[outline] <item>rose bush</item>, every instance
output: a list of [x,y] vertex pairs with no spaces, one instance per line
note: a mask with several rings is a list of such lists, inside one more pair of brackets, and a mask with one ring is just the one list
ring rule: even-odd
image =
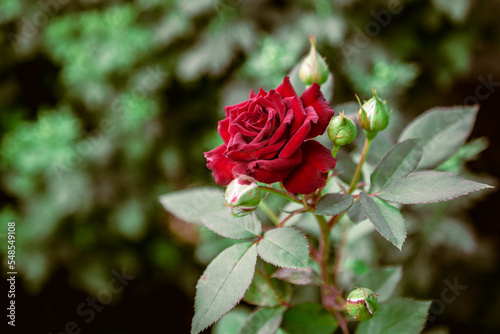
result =
[[332,157],[330,150],[318,142],[310,139],[324,133],[334,112],[324,97],[318,84],[314,83],[307,89],[299,97],[290,82],[289,78],[285,77],[282,83],[274,90],[267,92],[261,87],[257,95],[252,90],[249,100],[225,108],[225,119],[218,122],[218,132],[224,143],[218,147],[204,154],[207,160],[207,167],[211,170],[217,184],[226,185],[239,175],[247,175],[260,182],[266,183],[283,182],[285,189],[293,193],[309,194],[325,186],[328,171],[335,167],[336,159]]

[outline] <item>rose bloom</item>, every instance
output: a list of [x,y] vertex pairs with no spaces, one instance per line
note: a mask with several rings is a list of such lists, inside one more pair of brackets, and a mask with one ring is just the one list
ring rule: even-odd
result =
[[218,132],[224,143],[211,151],[203,153],[207,160],[207,167],[211,170],[217,184],[226,185],[240,175],[247,175],[260,182],[267,183],[282,182],[286,190],[293,193],[308,194],[326,185],[328,171],[335,167],[336,161],[328,149],[318,142],[310,139],[324,133],[334,112],[320,90],[320,86],[315,82],[298,97],[287,76],[282,83],[274,90],[267,92],[261,88],[258,94],[252,91],[249,100],[225,108],[225,119],[218,122]]

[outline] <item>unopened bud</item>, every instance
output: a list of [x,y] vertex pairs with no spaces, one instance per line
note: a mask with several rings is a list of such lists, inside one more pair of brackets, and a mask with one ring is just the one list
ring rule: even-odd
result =
[[375,89],[372,89],[373,97],[367,101],[362,105],[358,97],[358,101],[360,105],[360,109],[358,112],[358,120],[360,125],[365,131],[368,138],[372,138],[376,136],[377,133],[383,130],[388,126],[389,122],[389,112],[387,111],[386,102],[377,97]]
[[299,68],[299,77],[303,83],[309,86],[315,82],[320,85],[327,81],[329,72],[328,67],[325,61],[321,56],[316,50],[316,41],[315,37],[309,36],[311,46],[310,51],[306,57],[302,62]]
[[357,129],[355,123],[349,118],[345,117],[344,112],[341,112],[339,115],[331,119],[327,129],[329,138],[335,146],[341,146],[349,144],[355,140],[357,133]]
[[228,186],[225,193],[225,197],[227,204],[231,209],[232,213],[236,216],[243,216],[252,213],[258,206],[261,200],[261,191],[257,183],[252,178],[245,176],[241,176],[233,180]]
[[371,319],[378,309],[378,301],[376,296],[372,290],[365,288],[357,288],[350,293],[346,301],[346,308],[348,313],[358,321],[363,321]]

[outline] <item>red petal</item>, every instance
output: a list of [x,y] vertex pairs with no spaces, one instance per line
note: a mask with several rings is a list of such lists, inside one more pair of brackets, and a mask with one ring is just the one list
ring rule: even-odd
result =
[[218,132],[220,136],[223,140],[226,145],[227,145],[230,139],[230,135],[228,131],[229,127],[229,119],[227,118],[224,119],[218,122]]
[[293,110],[293,114],[294,116],[291,124],[291,128],[290,130],[291,134],[295,133],[302,125],[304,121],[306,118],[306,112],[303,106],[301,100],[297,97],[293,97],[295,98],[286,98],[285,97],[284,102],[288,110]]
[[302,152],[302,162],[290,172],[290,173],[283,181],[284,188],[293,193],[308,194],[313,193],[316,189],[325,187],[328,175],[328,171],[333,169],[336,163],[336,159],[332,157],[331,152],[325,147],[318,142],[313,140],[305,141],[301,148]]
[[310,87],[303,92],[300,98],[305,108],[311,106],[314,108],[319,117],[318,123],[312,125],[311,133],[309,134],[308,138],[313,138],[324,133],[330,121],[334,114],[333,110],[325,99],[319,85],[315,81]]
[[286,111],[285,106],[281,97],[278,92],[275,91],[277,90],[270,90],[267,99],[273,103],[274,105],[273,109],[275,109],[278,113],[280,115],[280,119],[283,119],[284,116]]
[[279,182],[283,180],[289,174],[291,170],[301,162],[301,151],[297,150],[291,157],[286,159],[280,158],[269,160],[259,160],[248,163],[247,169],[247,174],[255,179],[260,182],[269,183]]
[[246,108],[250,100],[247,100],[240,103],[234,105],[228,106],[225,107],[225,117],[230,117],[231,113],[233,113],[243,108],[244,109]]
[[268,93],[261,87],[259,90],[258,94],[254,97],[257,98],[262,96],[266,96]]
[[233,174],[233,169],[237,163],[227,158],[222,154],[226,149],[226,145],[223,144],[212,150],[203,154],[207,160],[207,167],[212,171],[212,175],[218,185],[227,185],[235,178]]
[[284,77],[283,81],[276,89],[276,90],[280,95],[282,99],[283,99],[287,97],[297,97],[297,95],[290,81],[289,77]]
[[310,107],[306,108],[307,116],[303,122],[298,130],[294,133],[280,153],[279,156],[284,158],[288,157],[297,150],[301,147],[304,142],[309,136],[312,127],[318,121],[318,117],[315,111]]
[[287,131],[291,122],[293,118],[293,111],[289,110],[279,126],[274,133],[270,139],[270,144],[272,144],[281,139],[282,139]]

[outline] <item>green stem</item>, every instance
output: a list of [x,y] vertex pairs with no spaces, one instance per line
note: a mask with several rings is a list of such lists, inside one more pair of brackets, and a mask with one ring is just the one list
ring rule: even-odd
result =
[[259,208],[264,212],[273,223],[274,225],[278,226],[280,223],[278,218],[274,213],[264,201],[261,201],[259,204]]
[[259,188],[263,191],[275,194],[280,196],[290,201],[300,204],[302,204],[302,201],[279,190],[269,187],[263,186],[259,186]]
[[333,216],[328,222],[328,223],[330,230],[334,228],[339,221],[340,219],[343,215],[344,214],[340,214],[340,215]]
[[318,250],[319,256],[318,260],[319,262],[321,279],[324,281],[321,287],[321,295],[323,306],[327,306],[328,291],[328,287],[330,284],[330,276],[328,270],[330,239],[329,235],[330,231],[328,224],[326,220],[323,216],[315,215],[316,218],[320,226],[321,234],[319,242],[319,248]]
[[[321,277],[324,282],[321,287],[321,296],[323,303],[324,308],[325,306],[329,293],[329,286],[331,286],[331,276],[328,269],[330,241],[330,233],[331,227],[324,217],[322,216],[315,215],[321,229],[321,237],[319,241],[319,262],[321,273]],[[347,321],[340,312],[332,309],[328,310],[334,315],[338,322],[343,334],[349,334],[347,326]],[[329,304],[327,308],[330,308]]]
[[349,331],[347,327],[347,320],[342,316],[341,312],[337,311],[335,311],[334,314],[341,329],[343,334],[349,334]]
[[345,221],[343,221],[341,225],[341,237],[339,245],[337,251],[333,269],[334,284],[338,283],[337,282],[337,279],[340,272],[341,266],[343,260],[346,244],[347,246],[347,235],[349,224]]
[[361,160],[359,162],[349,188],[348,193],[349,194],[351,194],[357,186],[358,181],[361,173],[362,167],[365,161],[373,138],[366,138],[362,152]]
[[330,229],[326,220],[323,216],[315,215],[316,218],[320,226],[321,232],[321,236],[319,242],[320,265],[322,278],[325,284],[329,285],[330,281],[330,276],[328,272],[328,265],[329,255],[330,239],[329,235],[330,233]]

